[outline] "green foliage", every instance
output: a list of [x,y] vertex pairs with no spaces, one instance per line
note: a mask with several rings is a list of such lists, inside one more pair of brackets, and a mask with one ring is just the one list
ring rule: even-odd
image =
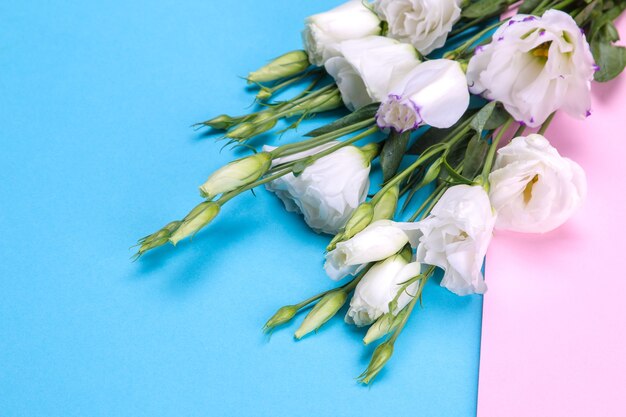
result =
[[392,178],[396,173],[404,156],[410,137],[410,131],[399,133],[392,130],[385,142],[380,157],[380,161],[383,174],[383,181],[385,182]]

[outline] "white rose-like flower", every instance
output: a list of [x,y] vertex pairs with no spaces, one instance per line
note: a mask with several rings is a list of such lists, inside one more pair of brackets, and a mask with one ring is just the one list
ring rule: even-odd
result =
[[385,259],[397,253],[408,243],[415,247],[418,235],[417,228],[417,223],[409,223],[395,222],[388,220],[379,220],[372,223],[347,241],[337,243],[336,248],[326,254],[326,261],[323,268],[331,279],[338,280],[350,274],[354,275],[361,269],[364,264]]
[[574,117],[581,118],[590,114],[590,83],[597,68],[584,35],[569,14],[555,10],[547,10],[541,18],[524,15],[515,16],[496,31],[490,44],[476,49],[476,53],[468,63],[467,77],[471,93],[482,94],[488,99],[502,102],[507,111],[519,121],[533,127],[540,126],[550,114],[559,109],[563,110]]
[[[305,168],[301,174],[297,177],[290,173],[266,184],[266,188],[277,195],[283,202],[287,211],[302,213],[305,221],[314,231],[332,234],[337,233],[350,217],[355,209],[365,200],[369,187],[369,174],[371,166],[369,159],[360,149],[354,146],[346,146],[316,161],[311,165]],[[274,165],[291,161],[315,154],[339,143],[332,142],[323,146],[283,158],[278,158],[273,161]],[[268,151],[274,148],[265,146],[264,150]]]
[[381,101],[387,97],[395,83],[403,78],[420,63],[416,50],[410,45],[401,43],[389,38],[378,36],[370,36],[365,38],[341,42],[339,46],[340,56],[329,59],[325,65],[326,70],[335,80],[340,91],[345,105],[351,110],[355,110],[368,104]]
[[465,75],[458,62],[445,59],[438,59],[424,62],[419,64],[401,80],[393,86],[389,95],[382,103],[377,113],[376,118],[378,126],[382,128],[391,128],[398,132],[402,132],[413,129],[425,124],[438,128],[448,128],[458,121],[467,109],[470,98]]
[[329,11],[308,17],[305,21],[305,28],[302,34],[305,47],[311,63],[318,66],[323,66],[328,59],[339,55],[337,47],[340,42],[352,39],[357,39],[372,35],[379,35],[381,31],[381,23],[378,17],[369,8],[364,5],[362,0],[351,0]]
[[580,207],[586,195],[586,180],[584,170],[570,159],[562,157],[546,138],[537,134],[532,134],[526,137],[518,137],[499,150],[493,169],[489,177],[491,202],[498,215],[496,229],[535,233],[542,233],[550,231],[562,225]]
[[[389,303],[395,298],[403,283],[420,274],[421,265],[416,262],[409,263],[403,256],[398,254],[390,257],[372,266],[357,285],[350,303],[350,307],[345,317],[347,323],[359,326],[369,325],[381,316],[389,312]],[[407,287],[398,298],[396,310],[392,314],[398,314],[411,300],[416,291],[419,281],[416,281]]]
[[459,295],[466,295],[476,293],[481,294],[486,291],[486,285],[481,271],[485,255],[492,236],[493,229],[496,218],[492,210],[488,195],[484,189],[480,186],[457,185],[448,189],[434,207],[428,217],[418,223],[421,234],[416,255],[417,261],[439,267],[446,271],[440,285]]
[[448,35],[455,23],[459,20],[461,15],[460,0],[377,0],[374,4],[374,9],[380,17],[388,23],[388,36],[413,45],[421,53],[425,55],[444,45]]

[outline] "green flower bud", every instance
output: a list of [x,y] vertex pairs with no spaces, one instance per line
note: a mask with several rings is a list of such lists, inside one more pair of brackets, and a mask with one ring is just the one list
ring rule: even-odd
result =
[[328,245],[327,244],[326,251],[329,252],[336,248],[336,244],[344,240],[344,237],[343,232],[340,232],[336,234]]
[[346,240],[351,238],[370,224],[373,216],[374,210],[373,206],[368,201],[359,205],[350,218],[346,224],[344,230],[342,240]]
[[364,344],[367,345],[373,342],[378,340],[395,330],[407,314],[407,310],[405,309],[400,312],[397,316],[394,316],[390,313],[385,314],[378,319],[375,323],[370,326],[363,340]]
[[187,215],[179,227],[174,232],[169,239],[170,242],[175,245],[181,240],[186,237],[194,234],[211,222],[216,217],[220,210],[220,205],[214,202],[207,201],[202,203],[192,210],[192,213],[195,212],[194,216]]
[[377,202],[374,207],[374,211],[373,215],[372,222],[383,219],[392,219],[395,213],[399,197],[400,190],[399,185],[395,185],[385,192],[380,198]]
[[441,171],[442,160],[441,158],[436,160],[428,167],[428,168],[421,182],[422,185],[425,185],[437,179]]
[[291,305],[280,308],[266,323],[263,327],[264,331],[268,331],[278,326],[286,323],[290,321],[295,315],[298,311],[298,307]]
[[234,161],[219,169],[211,175],[205,183],[200,188],[201,195],[205,198],[210,199],[214,198],[216,195],[232,191],[249,184],[255,181],[264,175],[271,166],[272,155],[268,152],[262,152]]
[[259,83],[275,81],[284,78],[293,76],[307,69],[310,65],[307,53],[302,50],[296,50],[280,56],[256,71],[250,73],[247,78],[249,83]]
[[245,140],[265,132],[269,130],[275,126],[277,122],[277,118],[274,118],[274,113],[270,111],[266,111],[259,113],[245,122],[236,127],[225,135],[227,138],[239,140]]
[[219,130],[226,130],[242,122],[245,117],[232,117],[228,115],[223,114],[211,119],[200,123],[197,125],[203,125]]
[[273,93],[272,90],[264,87],[260,89],[261,90],[257,93],[256,98],[257,100],[261,101],[265,101],[272,97]]
[[378,346],[373,353],[372,358],[367,368],[359,377],[359,382],[366,384],[371,383],[378,374],[383,368],[387,362],[392,356],[394,347],[392,343],[386,342]]
[[342,106],[343,104],[340,93],[338,89],[332,89],[328,91],[303,102],[292,107],[285,117],[291,117],[304,114],[319,113],[336,109]]
[[377,143],[370,143],[366,145],[359,148],[363,154],[365,159],[369,162],[370,164],[373,159],[377,157],[380,152],[381,146]]
[[313,308],[305,318],[299,329],[295,333],[295,338],[300,339],[307,334],[318,329],[338,312],[341,307],[345,304],[348,296],[347,292],[342,290],[338,290],[326,294]]
[[334,110],[343,106],[343,101],[339,90],[332,90],[327,93],[317,97],[309,103],[308,113],[322,113],[322,112]]
[[140,247],[136,255],[138,257],[144,253],[150,250],[163,245],[167,243],[172,234],[182,223],[181,221],[174,221],[169,223],[158,231],[139,240]]

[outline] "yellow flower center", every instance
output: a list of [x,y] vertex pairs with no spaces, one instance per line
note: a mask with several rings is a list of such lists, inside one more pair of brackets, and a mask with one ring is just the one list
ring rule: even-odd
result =
[[523,194],[523,199],[525,204],[528,204],[530,200],[532,197],[532,189],[534,185],[538,180],[540,178],[536,174],[526,186],[524,189]]

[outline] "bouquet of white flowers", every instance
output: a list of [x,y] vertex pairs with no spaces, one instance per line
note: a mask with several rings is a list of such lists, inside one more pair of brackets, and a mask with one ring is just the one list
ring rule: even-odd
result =
[[[221,115],[196,125],[222,131],[229,144],[251,147],[253,153],[216,170],[199,189],[204,200],[184,217],[141,239],[136,257],[169,242],[173,244],[200,231],[217,217],[222,206],[243,192],[263,185],[282,200],[287,210],[302,213],[305,222],[316,232],[332,235],[325,256],[325,272],[332,280],[344,280],[341,286],[279,309],[265,324],[266,332],[290,321],[300,312],[312,307],[294,336],[299,339],[319,328],[348,303],[346,323],[369,327],[364,340],[365,345],[382,339],[360,381],[370,383],[390,358],[396,341],[422,295],[424,286],[437,270],[442,270],[441,285],[457,295],[483,294],[487,289],[481,269],[494,229],[541,234],[562,226],[586,198],[586,175],[577,163],[561,156],[544,135],[556,111],[561,110],[575,118],[589,117],[591,80],[606,81],[616,77],[626,66],[626,49],[612,44],[619,39],[613,22],[626,7],[626,0],[377,0],[373,2],[352,0],[336,8],[307,18],[303,32],[304,50],[288,52],[248,75],[248,82],[258,87],[259,111],[239,116]],[[296,128],[303,119],[344,107],[350,111],[346,116],[304,135],[304,140],[275,147],[265,145],[257,151],[247,141],[275,128],[280,119],[292,121],[288,128]],[[384,178],[377,192],[369,197],[371,165],[379,163]],[[300,92],[289,100],[271,100],[286,88]],[[419,190],[428,190],[427,197],[415,209],[411,203]]]

